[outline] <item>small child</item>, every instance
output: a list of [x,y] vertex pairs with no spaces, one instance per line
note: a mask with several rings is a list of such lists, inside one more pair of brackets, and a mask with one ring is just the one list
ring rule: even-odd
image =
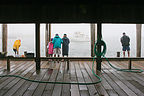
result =
[[51,40],[48,44],[48,48],[47,46],[48,50],[48,53],[51,58],[53,55],[53,43],[52,42],[53,38],[51,38]]

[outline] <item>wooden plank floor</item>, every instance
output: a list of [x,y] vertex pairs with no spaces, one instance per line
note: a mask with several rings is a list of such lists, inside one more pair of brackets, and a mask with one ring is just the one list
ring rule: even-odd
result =
[[[13,77],[10,77],[0,78],[0,96],[144,96],[144,72],[142,73],[137,73],[123,72],[117,71],[110,67],[106,61],[105,61],[103,62],[102,63],[102,71],[100,77],[102,78],[102,82],[98,84],[94,85],[75,85],[67,84],[69,85],[60,84],[56,84],[36,83],[32,82]],[[22,76],[30,79],[37,80],[47,81],[68,82],[93,82],[97,81],[97,78],[93,75],[91,71],[92,67],[92,62],[90,61],[71,61],[70,64],[70,70],[67,70],[67,63],[65,62],[53,63],[55,62],[42,61],[41,64],[41,69],[40,73],[36,74],[38,73],[35,70],[35,62],[33,61],[11,61],[11,68],[10,72],[6,72],[6,61],[0,61],[0,74],[9,74],[13,75],[13,74]],[[128,68],[128,62],[124,61],[111,61],[112,64],[117,67],[122,68]],[[133,67],[131,68],[139,68],[144,69],[144,61],[133,61],[132,63]]]

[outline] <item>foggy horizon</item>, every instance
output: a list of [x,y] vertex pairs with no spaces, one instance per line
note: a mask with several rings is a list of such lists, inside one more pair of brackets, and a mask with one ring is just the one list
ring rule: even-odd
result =
[[[102,24],[102,31],[103,39],[106,43],[108,47],[107,48],[107,56],[116,56],[116,52],[119,51],[121,51],[121,47],[120,38],[121,37],[123,32],[124,32],[131,38],[130,47],[131,47],[131,51],[134,51],[135,52],[132,52],[132,56],[135,56],[136,52],[136,24]],[[57,32],[62,39],[63,35],[63,34],[67,34],[68,38],[73,42],[76,41],[90,41],[90,24],[88,23],[75,23],[69,24],[71,23],[68,23],[64,24],[52,24],[51,31],[51,36],[53,38]],[[26,47],[32,46],[31,47],[31,52],[35,52],[35,24],[8,24],[8,39],[18,39],[18,38],[22,40],[22,45],[20,49],[22,51],[21,49],[24,48],[23,50],[27,50],[30,49]],[[41,46],[43,46],[41,49],[43,56],[45,53],[45,48],[43,48],[45,44],[45,24],[41,24],[40,28],[41,34]],[[86,49],[86,51],[89,51],[91,44],[89,43],[85,43],[88,45],[84,45]],[[7,46],[9,47],[8,50],[11,50],[13,45],[13,42],[11,41],[8,42],[12,42]],[[142,48],[144,47],[143,42],[144,42],[143,38],[142,39]],[[142,37],[143,37],[143,24],[142,26]],[[0,38],[2,34],[2,30],[0,30]],[[0,29],[2,29],[2,24],[0,24]],[[112,46],[113,44],[117,44],[116,46]],[[27,40],[31,42],[27,43]],[[88,54],[89,54],[90,57],[90,51]],[[0,51],[2,50],[0,47]],[[1,45],[2,43],[2,42],[0,43]],[[77,52],[76,49],[75,52]],[[11,53],[13,53],[12,50]],[[73,47],[72,45],[71,47]],[[74,50],[73,48],[72,50]],[[26,45],[23,45],[24,44]],[[21,53],[22,55],[22,52]]]

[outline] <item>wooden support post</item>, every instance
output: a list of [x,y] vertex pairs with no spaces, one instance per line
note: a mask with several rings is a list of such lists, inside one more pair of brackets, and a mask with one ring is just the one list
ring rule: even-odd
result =
[[45,47],[46,57],[49,57],[48,53],[48,49],[47,48],[48,42],[50,42],[51,38],[51,24],[47,25],[49,24],[46,24],[46,28],[45,37]]
[[137,45],[137,57],[141,57],[141,24],[136,24],[136,33]]
[[7,52],[7,24],[2,24],[2,52]]
[[46,22],[46,26],[45,35],[45,50],[46,54],[45,52],[46,56],[47,58],[48,56],[48,49],[47,48],[49,36],[48,38],[49,34],[48,36],[48,24]]
[[37,37],[35,37],[36,41],[36,60],[35,58],[36,66],[36,70],[39,71],[40,69],[40,23],[36,23],[35,26],[36,24],[35,28],[36,26],[36,32],[35,30],[36,34],[35,36]]
[[[51,40],[51,24],[49,24],[48,29],[48,42],[52,41]],[[48,56],[49,56],[49,55],[48,54]]]
[[91,23],[91,57],[94,57],[94,50],[95,38],[95,24],[93,23]]
[[49,40],[48,38],[49,42],[51,39],[51,24],[49,24],[49,35],[48,33],[49,37],[48,36]]
[[[102,35],[101,26],[102,26],[100,21],[99,23],[98,21],[97,26],[97,40],[101,40],[102,39]],[[101,56],[97,56],[97,61],[96,59],[97,66],[97,70],[100,71],[101,71],[101,63],[102,61]],[[98,53],[101,53],[101,45],[97,45],[97,49]]]

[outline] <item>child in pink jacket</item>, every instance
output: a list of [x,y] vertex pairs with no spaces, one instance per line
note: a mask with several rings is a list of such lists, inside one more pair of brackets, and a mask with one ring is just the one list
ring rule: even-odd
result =
[[51,58],[53,55],[53,43],[52,42],[53,38],[51,38],[51,40],[48,44],[48,53]]

